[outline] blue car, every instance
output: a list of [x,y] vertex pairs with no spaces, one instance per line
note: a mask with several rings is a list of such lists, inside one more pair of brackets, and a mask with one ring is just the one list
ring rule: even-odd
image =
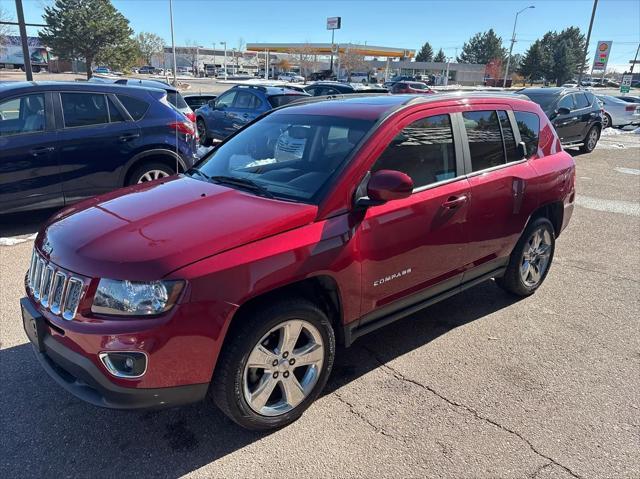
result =
[[305,97],[310,97],[309,94],[280,86],[269,86],[237,85],[201,107],[196,112],[196,123],[201,144],[205,146],[210,146],[213,140],[222,140],[263,113],[277,107],[282,106]]
[[166,90],[97,83],[49,82],[12,82],[0,84],[0,214],[45,208],[56,208],[125,186],[165,177],[189,169],[196,162],[197,140],[193,123],[168,103]]

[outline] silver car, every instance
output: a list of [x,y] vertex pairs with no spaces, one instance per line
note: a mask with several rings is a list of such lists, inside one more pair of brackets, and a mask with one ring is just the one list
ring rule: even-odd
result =
[[640,125],[640,104],[631,103],[609,95],[596,95],[598,99],[601,103],[604,110],[603,115],[603,128],[614,127],[621,127],[629,125]]

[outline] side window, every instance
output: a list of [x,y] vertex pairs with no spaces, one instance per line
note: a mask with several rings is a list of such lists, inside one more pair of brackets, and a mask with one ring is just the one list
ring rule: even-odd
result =
[[406,127],[396,136],[378,159],[371,171],[376,171],[384,169],[397,170],[405,173],[413,179],[415,189],[421,187],[457,176],[454,145],[450,117],[449,115],[437,115],[417,120]]
[[589,107],[590,103],[588,102],[587,98],[584,93],[577,93],[575,94],[574,95],[574,99],[576,107],[576,109],[581,109]]
[[236,95],[234,105],[235,108],[246,109],[254,109],[258,108],[260,104],[260,100],[256,96],[250,92],[244,91],[239,91]]
[[462,114],[469,143],[472,171],[478,171],[504,164],[505,160],[501,130],[496,111],[471,111]]
[[233,91],[228,93],[224,94],[217,98],[216,103],[216,107],[219,108],[227,108],[231,106],[232,105],[236,95],[236,91]]
[[538,149],[540,122],[537,114],[528,112],[515,111],[514,113],[522,141],[525,143],[527,152],[527,157],[530,157],[536,153]]
[[63,115],[65,127],[74,127],[94,125],[108,123],[108,113],[106,99],[103,94],[83,93],[61,93]]
[[575,109],[574,104],[573,95],[567,95],[562,98],[558,104],[558,108],[563,108],[561,107],[568,108],[569,110],[573,110]]
[[0,103],[0,136],[10,136],[41,131],[45,129],[46,120],[45,115],[45,98],[43,93],[27,95],[9,100]]
[[112,123],[115,122],[121,122],[126,121],[124,117],[118,109],[110,98],[107,98],[110,120]]
[[515,138],[508,115],[505,111],[498,111],[498,115],[499,119],[506,152],[507,162],[520,161],[521,159],[518,153]]
[[138,121],[144,116],[149,107],[149,105],[146,101],[126,95],[117,95],[118,100],[119,100],[134,120]]

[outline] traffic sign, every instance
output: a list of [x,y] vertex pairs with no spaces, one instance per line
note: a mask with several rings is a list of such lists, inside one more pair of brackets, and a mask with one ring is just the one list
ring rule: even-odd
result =
[[623,93],[629,93],[632,81],[632,77],[634,77],[630,74],[626,74],[628,75],[623,75],[623,76],[620,88],[620,92]]

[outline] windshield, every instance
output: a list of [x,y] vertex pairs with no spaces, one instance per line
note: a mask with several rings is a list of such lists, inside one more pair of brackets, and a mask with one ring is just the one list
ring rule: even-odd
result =
[[197,169],[209,177],[230,177],[250,180],[262,187],[275,197],[313,202],[316,194],[343,163],[366,133],[372,128],[375,121],[317,115],[272,114],[248,127],[219,146]]
[[543,111],[547,112],[551,110],[551,106],[556,102],[557,96],[543,93],[530,93],[525,91],[524,94],[534,102],[541,106]]

